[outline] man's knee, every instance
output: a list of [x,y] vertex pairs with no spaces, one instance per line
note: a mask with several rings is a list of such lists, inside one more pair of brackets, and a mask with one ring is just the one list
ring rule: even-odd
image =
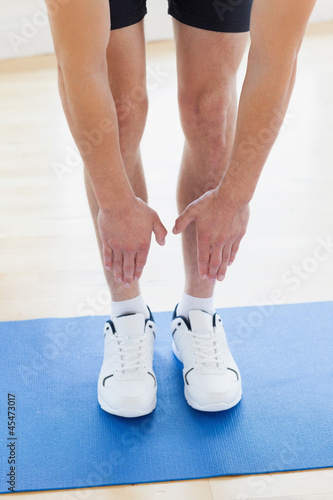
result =
[[196,92],[192,93],[180,92],[179,97],[179,104],[181,120],[184,133],[187,141],[189,145],[204,144],[207,149],[219,149],[224,147],[228,136],[228,127],[233,125],[230,115],[232,107],[235,106],[232,89],[224,92],[207,90],[208,91]]

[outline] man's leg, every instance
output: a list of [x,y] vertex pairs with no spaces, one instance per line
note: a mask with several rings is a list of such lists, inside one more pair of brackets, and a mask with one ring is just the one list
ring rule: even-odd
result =
[[[220,33],[203,30],[185,25],[175,20],[174,24],[177,47],[178,88],[180,116],[185,138],[185,144],[179,178],[177,196],[178,209],[180,213],[193,201],[209,190],[215,188],[223,176],[231,151],[235,128],[237,108],[236,83],[236,74],[243,55],[248,37],[248,33]],[[212,298],[215,282],[201,279],[198,272],[196,235],[194,222],[183,232],[182,239],[186,279],[185,286],[185,293],[193,297],[204,298]]]
[[[148,105],[146,87],[146,72],[145,45],[143,27],[143,21],[128,27],[111,31],[107,54],[110,87],[117,108],[120,144],[122,156],[127,174],[136,196],[147,202],[147,193],[140,152],[140,143],[143,133],[146,120]],[[132,299],[140,295],[140,290],[138,282],[134,282],[130,288],[125,288],[123,284],[116,284],[113,272],[107,270],[103,266],[106,279],[111,292],[112,300],[116,302]],[[102,259],[102,243],[97,226],[98,204],[89,177],[88,172],[85,168],[85,182],[87,194],[95,229],[100,252]]]
[[[103,265],[112,298],[111,321],[106,323],[105,330],[104,360],[98,380],[98,398],[101,408],[110,413],[126,417],[137,417],[152,412],[156,404],[156,380],[152,365],[153,361],[153,348],[156,328],[141,294],[138,282],[133,282],[129,289],[115,282],[113,272],[107,271]],[[136,196],[147,202],[147,192],[140,152],[140,142],[144,131],[148,105],[146,87],[146,71],[143,21],[131,26],[111,31],[107,55],[110,88],[117,108],[120,147],[125,169]],[[85,177],[86,189],[102,260],[103,261],[102,244],[97,225],[98,205],[89,177],[88,172],[85,168]],[[126,376],[131,373],[130,379]]]
[[[118,171],[112,167],[115,159],[119,160],[120,166],[125,167],[120,178],[124,183],[128,179],[137,198],[133,197],[133,202],[149,210],[141,210],[152,219],[153,215],[146,203],[138,200],[139,195],[144,201],[147,196],[140,155],[139,146],[146,119],[147,109],[147,98],[145,86],[145,50],[142,21],[145,9],[142,3],[138,22],[126,28],[119,28],[119,20],[124,21],[124,16],[118,16],[123,7],[128,15],[128,3],[112,1],[118,28],[110,33],[109,26],[105,22],[105,15],[110,14],[103,0],[99,2],[97,12],[93,6],[82,11],[77,1],[62,10],[52,25],[58,54],[59,88],[68,122],[85,163],[85,175],[88,198],[95,226],[98,243],[101,250],[100,215],[105,209],[98,209],[105,199],[113,196],[109,207],[121,215],[104,218],[105,225],[122,224],[126,227],[117,234],[136,238],[138,233],[129,228],[126,219],[126,208],[118,210],[117,203],[125,207],[117,197],[122,191],[120,182],[116,183],[118,190],[113,187]],[[110,413],[128,417],[137,417],[149,413],[155,408],[157,384],[153,369],[153,350],[155,335],[155,324],[139,291],[138,282],[132,288],[114,283],[113,273],[105,272],[113,300],[111,317],[104,326],[104,356],[98,380],[98,400],[102,409]],[[140,269],[146,253],[131,250],[131,246],[119,241],[123,251],[117,252],[118,241],[112,248],[113,263],[120,264],[125,285],[132,283],[134,254],[138,260],[135,264],[136,277],[140,275]],[[112,123],[114,133],[106,136],[104,126],[96,128],[104,119],[103,110],[113,108],[107,123]],[[71,30],[72,23],[66,24],[69,16],[71,20],[79,19],[80,23],[76,25],[74,41],[78,41],[72,55]],[[94,155],[84,155],[80,137],[88,138]],[[95,196],[97,183],[100,192],[102,187],[103,197]],[[78,99],[82,87],[83,98]],[[101,44],[102,28],[105,32]],[[160,222],[156,213],[156,225]],[[119,263],[119,252],[123,261]],[[146,247],[144,240],[140,245]],[[141,222],[138,215],[135,220]],[[113,267],[111,258],[109,267]],[[134,250],[141,248],[134,245]]]
[[[225,171],[231,151],[235,129],[237,107],[236,84],[236,74],[245,49],[247,33],[224,33],[208,31],[188,26],[175,21],[179,91],[179,106],[182,125],[185,136],[185,143],[178,184],[177,199],[179,212],[183,212],[188,205],[208,191],[217,187]],[[200,411],[217,411],[226,410],[236,405],[241,400],[242,390],[240,373],[227,344],[221,318],[215,314],[213,296],[215,281],[201,279],[198,270],[196,231],[195,224],[191,223],[182,234],[183,251],[186,277],[185,291],[175,311],[171,327],[173,338],[173,350],[176,356],[183,364],[185,398],[190,406]]]

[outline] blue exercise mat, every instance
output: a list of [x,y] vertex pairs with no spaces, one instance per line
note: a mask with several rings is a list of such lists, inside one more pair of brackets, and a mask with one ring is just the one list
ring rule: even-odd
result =
[[[194,410],[186,404],[183,394],[182,367],[171,351],[170,325],[171,313],[154,314],[158,327],[154,363],[158,384],[158,403],[155,411],[149,416],[133,419],[127,419],[110,415],[101,410],[97,401],[97,380],[103,356],[102,333],[106,317],[86,317],[21,321],[0,323],[1,346],[0,351],[0,492],[7,493],[12,485],[15,491],[29,491],[190,479],[228,475],[239,475],[329,467],[333,467],[332,420],[333,302],[290,305],[220,309],[230,346],[241,371],[243,382],[243,399],[236,407],[225,412],[205,413]],[[12,409],[8,421],[8,404]]]

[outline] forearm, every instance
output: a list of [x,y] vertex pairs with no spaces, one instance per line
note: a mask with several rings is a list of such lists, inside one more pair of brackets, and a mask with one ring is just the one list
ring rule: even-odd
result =
[[275,142],[284,119],[288,106],[294,85],[296,69],[296,58],[278,62],[258,61],[255,54],[250,51],[248,68],[241,95],[234,144],[228,168],[222,182],[232,198],[247,202],[252,198],[261,173],[271,149]]
[[68,122],[73,136],[89,174],[99,205],[103,210],[110,207],[114,199],[130,202],[134,195],[130,185],[123,164],[119,144],[117,118],[115,107],[105,71],[87,72],[80,73],[60,70],[59,79],[60,92]]
[[317,0],[254,0],[251,16],[251,45],[248,63],[248,68],[240,100],[234,145],[226,174],[221,184],[224,188],[224,193],[229,192],[230,197],[247,202],[252,198],[261,172],[281,127],[290,99],[295,80],[297,57],[309,18],[315,4]]

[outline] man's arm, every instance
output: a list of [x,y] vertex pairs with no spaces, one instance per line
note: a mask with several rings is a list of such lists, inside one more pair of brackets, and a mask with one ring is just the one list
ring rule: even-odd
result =
[[[152,232],[154,230],[158,243],[163,244],[166,232],[156,213],[135,196],[126,174],[120,150],[116,109],[109,85],[106,52],[110,35],[110,23],[109,2],[105,0],[97,0],[85,2],[81,0],[63,0],[55,10],[53,0],[46,0],[58,64],[59,80],[59,88],[64,109],[71,132],[80,152],[91,181],[99,206],[98,223],[100,235],[103,243],[104,263],[106,268],[113,268],[116,281],[124,281],[128,286],[134,278],[139,278],[148,254]],[[126,267],[132,269],[131,276],[125,276],[122,262],[126,262]]]
[[224,280],[227,267],[234,261],[241,240],[245,233],[249,217],[249,203],[252,198],[262,170],[271,149],[277,137],[287,109],[294,85],[298,53],[308,21],[316,0],[254,0],[251,18],[251,45],[249,54],[247,71],[240,99],[235,138],[228,168],[218,187],[192,203],[187,208],[177,219],[173,232],[177,234],[183,231],[191,221],[196,221],[198,252],[198,262],[200,277],[204,278]]
[[298,52],[302,42],[309,17],[317,0],[254,0],[251,21],[251,44],[248,61],[248,69],[241,94],[235,139],[229,167],[224,180],[225,188],[232,188],[235,197],[240,200],[249,201],[252,197],[261,172],[271,149],[276,139],[285,116],[295,82],[297,59]]

